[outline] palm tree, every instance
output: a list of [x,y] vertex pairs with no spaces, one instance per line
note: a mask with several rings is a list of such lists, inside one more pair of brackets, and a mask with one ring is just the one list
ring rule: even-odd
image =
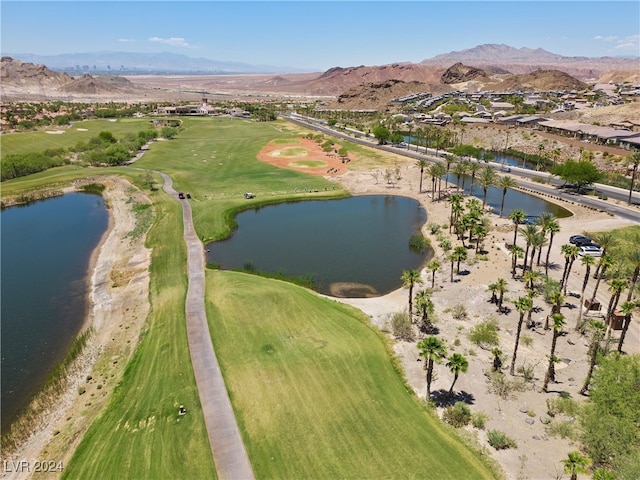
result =
[[487,226],[483,223],[479,223],[472,227],[472,232],[474,236],[475,234],[476,240],[476,253],[479,253],[480,250],[479,247],[481,243],[488,234],[488,230]]
[[517,327],[514,350],[510,370],[510,374],[513,376],[515,373],[515,366],[520,337],[523,322],[525,313],[530,310],[533,306],[532,300],[528,297],[520,297],[513,303],[516,309],[520,315]]
[[590,353],[590,364],[587,376],[584,384],[579,394],[585,395],[587,393],[595,366],[597,362],[598,353],[600,352],[600,343],[604,336],[606,328],[605,323],[599,320],[593,320],[590,325],[593,331],[593,335],[589,349]]
[[534,236],[532,246],[533,247],[530,264],[529,268],[532,269],[533,263],[534,252],[538,252],[537,262],[536,265],[539,266],[540,262],[540,253],[542,249],[547,243],[547,241],[544,232],[541,230]]
[[436,272],[440,269],[441,265],[437,260],[433,259],[426,266],[426,268],[432,272],[432,277],[431,288],[433,289],[435,285],[435,278]]
[[[551,224],[556,223],[558,226],[556,216],[549,212],[544,212],[537,218],[537,223],[540,227],[543,235],[546,237],[547,233],[551,227],[550,228]],[[537,266],[540,264],[540,260],[542,249],[538,250]]]
[[605,349],[608,353],[610,339],[613,328],[612,324],[615,313],[620,297],[627,285],[627,280],[615,278],[611,280],[609,289],[612,294],[608,305],[606,317],[607,329],[605,347]]
[[454,375],[454,378],[448,393],[451,395],[453,391],[454,386],[457,380],[460,373],[466,373],[468,368],[468,362],[466,358],[462,355],[458,353],[453,353],[449,358],[446,365],[451,371]]
[[551,249],[553,241],[555,234],[560,233],[560,226],[557,220],[554,220],[547,225],[547,230],[549,233],[549,240],[548,247],[546,255],[545,264],[545,275],[548,275],[549,259]]
[[614,246],[617,240],[612,232],[606,231],[608,232],[601,232],[593,235],[593,240],[599,244],[602,250],[601,261],[596,270],[595,275],[597,278],[600,274],[602,259],[606,256],[609,249]]
[[532,244],[536,243],[536,237],[539,235],[537,226],[532,224],[527,224],[521,231],[526,242],[526,246],[523,265],[526,272],[530,249]]
[[457,256],[455,252],[453,252],[449,255],[450,265],[450,282],[453,283],[453,279],[454,267],[455,262],[457,258]]
[[456,273],[460,273],[460,262],[466,260],[468,255],[468,253],[467,249],[463,246],[458,246],[454,248],[453,255],[455,255],[455,259],[457,263],[456,269]]
[[421,322],[420,327],[421,331],[429,331],[431,328],[431,322],[428,316],[434,312],[434,307],[433,303],[431,299],[431,292],[428,290],[422,290],[417,292],[414,298],[414,300],[418,315],[420,316]]
[[564,472],[571,475],[570,480],[577,480],[577,473],[588,473],[591,462],[589,458],[583,455],[578,451],[573,451],[568,453],[568,458],[562,461],[564,465]]
[[599,274],[594,274],[596,280],[596,284],[592,293],[592,296],[589,303],[590,307],[596,301],[596,297],[599,286],[602,278],[604,278],[607,270],[612,264],[612,260],[610,256],[606,256],[602,255],[600,259],[598,266],[601,267]]
[[498,278],[497,282],[496,283],[498,296],[497,301],[498,308],[498,312],[502,313],[503,308],[503,305],[504,293],[508,291],[507,286],[508,284],[506,280],[502,278]]
[[453,168],[453,172],[456,176],[456,185],[458,190],[460,190],[460,181],[466,173],[467,169],[465,162],[457,162]]
[[464,210],[463,204],[462,204],[464,197],[460,194],[451,194],[447,200],[451,205],[450,217],[449,228],[449,233],[451,233],[452,226],[457,223],[460,215]]
[[472,196],[473,194],[473,188],[475,180],[477,173],[482,167],[482,165],[478,162],[470,162],[469,167],[469,171],[471,178],[471,182],[469,195]]
[[415,284],[422,284],[423,282],[420,273],[416,270],[404,270],[402,274],[401,279],[403,282],[403,287],[409,287],[409,302],[408,306],[409,314],[410,318],[412,318],[412,309],[413,289]]
[[562,153],[562,151],[560,148],[556,148],[551,152],[551,156],[553,160],[552,169],[556,166],[557,161],[560,157]]
[[417,346],[419,350],[419,355],[425,358],[425,364],[427,388],[426,399],[430,400],[430,389],[432,380],[434,363],[438,363],[446,357],[446,347],[443,341],[434,336],[430,336],[418,342]]
[[627,297],[627,301],[631,301],[635,289],[640,276],[640,248],[637,247],[640,245],[640,234],[638,234],[630,241],[632,248],[627,249],[625,256],[625,263],[634,269],[631,277]]
[[498,287],[497,283],[492,283],[488,285],[487,290],[489,292],[491,292],[491,296],[490,303],[498,304],[497,303],[498,299],[497,295]]
[[497,185],[502,188],[502,194],[500,210],[499,216],[502,218],[503,214],[505,197],[508,189],[512,189],[518,186],[517,182],[513,178],[509,176],[502,176],[498,182]]
[[511,212],[508,218],[514,223],[514,235],[513,244],[515,247],[516,243],[518,230],[519,225],[523,224],[526,219],[526,213],[521,209],[515,209],[511,211]]
[[438,180],[438,200],[442,199],[441,198],[441,185],[443,176],[445,176],[448,172],[448,171],[443,164],[437,164],[437,170],[438,176],[437,174]]
[[432,187],[432,201],[436,202],[435,201],[435,197],[436,199],[435,192],[436,182],[439,177],[440,169],[441,165],[436,163],[434,163],[429,167],[428,172],[431,177]]
[[420,167],[420,176],[419,189],[419,193],[422,193],[422,189],[424,172],[425,167],[429,164],[428,160],[424,159],[425,158],[421,158],[416,162],[416,166]]
[[563,273],[563,277],[561,282],[561,286],[566,296],[568,281],[570,275],[573,264],[579,253],[579,247],[575,245],[570,245],[564,244],[561,248],[565,257],[565,268]]
[[521,247],[517,245],[513,245],[511,248],[512,260],[512,278],[515,278],[516,274],[517,260],[519,258],[523,258],[524,254],[524,249]]
[[636,307],[640,306],[640,302],[634,302],[626,301],[622,303],[620,310],[625,315],[624,322],[619,341],[617,348],[618,352],[622,353],[622,346],[632,319],[632,312]]
[[551,313],[547,316],[545,321],[544,330],[549,330],[549,318],[556,314],[561,314],[561,308],[567,298],[561,292],[560,288],[555,288],[549,293],[548,298],[552,305]]
[[577,321],[575,329],[576,331],[580,330],[582,321],[582,317],[584,302],[584,295],[590,276],[591,267],[595,264],[595,258],[589,255],[585,255],[581,257],[581,263],[585,268],[585,274],[582,287],[580,299],[579,312]]
[[566,323],[564,316],[560,314],[554,314],[552,318],[553,327],[553,332],[551,349],[549,365],[546,373],[542,390],[547,393],[549,381],[555,381],[555,370],[554,366],[557,360],[555,356],[555,351],[557,343],[557,339]]
[[484,210],[486,203],[487,192],[490,187],[496,184],[497,177],[496,173],[493,168],[488,166],[483,169],[479,179],[479,182],[483,189],[483,201],[482,206]]

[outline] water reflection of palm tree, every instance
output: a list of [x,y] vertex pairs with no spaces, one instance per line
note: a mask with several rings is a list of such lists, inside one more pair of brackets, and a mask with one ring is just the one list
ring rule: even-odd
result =
[[517,187],[517,183],[512,177],[508,176],[502,176],[498,182],[498,186],[502,188],[502,194],[500,210],[499,216],[502,217],[503,215],[505,197],[508,189]]

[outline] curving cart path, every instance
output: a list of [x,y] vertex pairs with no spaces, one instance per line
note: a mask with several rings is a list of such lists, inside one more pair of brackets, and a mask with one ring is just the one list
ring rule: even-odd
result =
[[[203,247],[194,230],[190,202],[181,200],[183,211],[184,237],[188,252],[187,268],[188,274],[188,287],[186,301],[186,322],[189,348],[209,440],[218,477],[222,480],[251,480],[255,478],[244,444],[242,440],[224,381],[213,347],[205,313],[205,284]],[[157,172],[164,178],[164,191],[173,196],[177,196],[169,176],[161,172]]]

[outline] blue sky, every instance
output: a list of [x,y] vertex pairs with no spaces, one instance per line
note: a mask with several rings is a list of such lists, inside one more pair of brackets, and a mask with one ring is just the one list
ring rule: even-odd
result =
[[204,1],[183,2],[169,1],[19,1],[1,0],[1,50],[3,54],[31,53],[41,55],[102,51],[169,52],[224,61],[233,61],[251,64],[323,70],[336,66],[379,65],[403,61],[418,62],[439,54],[473,47],[485,43],[501,43],[516,47],[543,48],[554,53],[570,56],[605,56],[640,55],[640,5],[639,1],[495,1],[415,1],[401,2],[379,1],[244,1],[226,2]]

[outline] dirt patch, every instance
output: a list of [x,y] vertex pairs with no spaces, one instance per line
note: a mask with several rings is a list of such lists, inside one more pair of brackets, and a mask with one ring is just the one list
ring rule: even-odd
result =
[[258,160],[268,164],[283,168],[294,170],[320,176],[326,176],[333,177],[341,175],[347,171],[349,163],[356,160],[356,156],[352,153],[345,157],[338,155],[337,151],[342,147],[336,143],[332,152],[325,152],[317,142],[306,138],[299,138],[289,143],[270,142],[258,153]]

